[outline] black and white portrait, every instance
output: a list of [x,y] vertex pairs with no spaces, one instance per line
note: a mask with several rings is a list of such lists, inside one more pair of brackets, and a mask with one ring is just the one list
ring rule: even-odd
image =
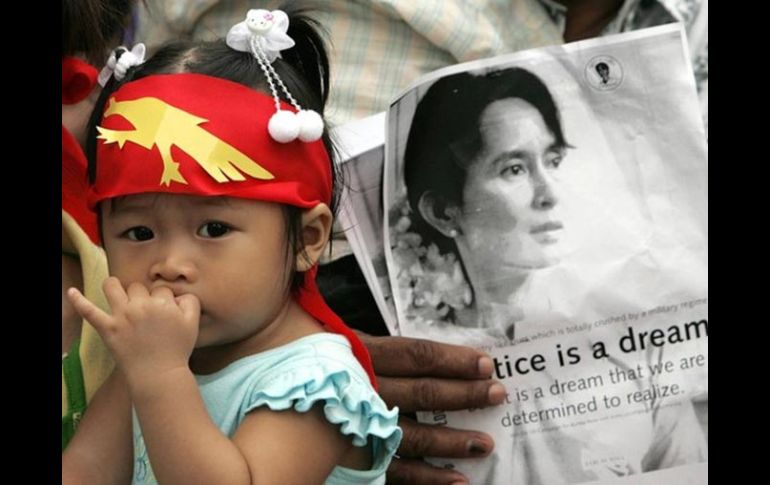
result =
[[[443,69],[415,84],[393,103],[389,112],[384,176],[386,256],[400,334],[482,347],[498,360],[497,377],[505,382],[511,399],[505,406],[471,413],[447,413],[448,426],[473,428],[483,421],[497,442],[492,458],[454,463],[480,483],[577,483],[707,462],[708,171],[705,132],[680,33],[672,28],[658,33],[522,53]],[[669,374],[627,374],[628,369],[650,369],[667,360],[676,366]],[[654,333],[661,338],[655,343],[620,349],[618,343]],[[645,401],[641,396],[666,386],[678,392]],[[703,328],[697,336],[682,338],[679,328]],[[603,397],[623,396],[615,407]],[[559,386],[567,381],[575,386],[567,392]],[[613,59],[602,67],[595,59]]]
[[[634,78],[635,66],[626,66],[625,86],[611,92],[597,92],[585,83],[580,59],[544,55],[506,62],[502,57],[492,64],[446,72],[406,92],[392,107],[389,116],[386,204],[390,272],[399,323],[404,333],[484,346],[508,345],[531,333],[533,326],[561,325],[581,313],[587,318],[612,312],[612,298],[602,297],[600,306],[584,304],[607,291],[634,291],[637,301],[655,301],[658,288],[638,283],[654,272],[641,257],[653,254],[657,260],[674,257],[666,235],[680,228],[660,216],[688,209],[676,203],[706,194],[674,195],[664,202],[648,197],[658,188],[648,186],[651,165],[657,169],[686,154],[687,145],[680,148],[654,138],[655,133],[641,131],[656,113],[642,112],[641,99],[624,99],[624,88],[636,89],[635,83],[646,82],[643,77]],[[688,271],[701,272],[699,254],[679,261]],[[702,239],[706,233],[696,228],[687,234]],[[703,214],[698,214],[694,224],[705,224]],[[660,99],[657,106],[663,111],[667,99]],[[668,180],[669,187],[684,180]]]

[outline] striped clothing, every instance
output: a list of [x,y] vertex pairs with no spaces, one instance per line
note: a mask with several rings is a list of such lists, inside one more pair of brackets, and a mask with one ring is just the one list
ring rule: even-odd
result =
[[[332,83],[327,118],[334,126],[367,116],[386,109],[391,98],[423,74],[455,63],[499,55],[533,47],[559,43],[561,39],[556,27],[543,8],[534,1],[468,0],[333,0],[323,3],[324,10],[313,15],[328,32],[331,43]],[[145,42],[151,52],[166,40],[184,38],[212,39],[223,36],[232,25],[243,20],[248,9],[255,8],[254,2],[239,0],[192,0],[188,2],[159,1],[150,5],[151,12],[142,12],[137,39]],[[264,8],[277,8],[279,1],[266,1],[259,5]]]
[[[387,110],[389,101],[423,74],[452,64],[514,52],[519,50],[562,43],[566,8],[552,0],[329,0],[321,3],[323,10],[313,14],[328,32],[331,42],[332,86],[327,117],[334,126]],[[283,2],[271,0],[258,3],[242,0],[193,0],[183,1],[160,0],[150,4],[150,13],[142,9],[137,35],[152,51],[166,40],[184,38],[212,39],[223,36],[232,25],[243,20],[249,8],[276,8]],[[707,122],[708,51],[707,0],[626,0],[615,19],[604,29],[604,35],[683,20],[688,33],[704,116]]]

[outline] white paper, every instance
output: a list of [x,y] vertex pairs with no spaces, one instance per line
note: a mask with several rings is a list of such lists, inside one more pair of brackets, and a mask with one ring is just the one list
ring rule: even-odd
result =
[[[428,74],[396,98],[388,112],[384,177],[384,247],[399,334],[479,347],[495,357],[497,376],[509,390],[506,404],[485,410],[421,413],[420,420],[452,427],[484,430],[493,436],[497,447],[490,458],[471,460],[435,460],[436,465],[458,468],[475,484],[576,483],[632,476],[632,483],[656,483],[656,473],[668,483],[704,483],[707,472],[708,374],[708,167],[705,134],[682,29],[672,25],[458,65]],[[450,148],[467,167],[462,204],[453,205],[434,195],[420,198],[421,207],[409,207],[404,179],[404,155],[416,107],[436,81],[464,71],[481,77],[513,67],[524,68],[542,80],[554,98],[567,144],[563,158],[553,155],[554,134],[540,114],[528,116],[520,98],[508,96],[495,112],[484,110],[483,153],[462,161],[468,140],[451,140]],[[459,249],[455,258],[425,247],[412,231],[415,210],[427,215]],[[429,177],[448,176],[440,168]]]
[[337,127],[331,133],[340,151],[342,159],[342,167],[345,172],[346,186],[341,202],[338,218],[339,228],[343,231],[360,267],[380,312],[391,334],[398,334],[397,326],[385,261],[381,230],[383,218],[382,209],[382,171],[384,162],[385,112]]

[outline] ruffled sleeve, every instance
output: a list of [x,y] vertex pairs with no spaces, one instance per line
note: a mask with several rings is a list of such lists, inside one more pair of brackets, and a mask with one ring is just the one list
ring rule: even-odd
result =
[[354,445],[360,447],[366,446],[372,438],[374,452],[373,461],[376,468],[386,469],[400,442],[403,431],[397,426],[398,408],[389,409],[372,387],[364,371],[350,353],[350,361],[338,356],[327,357],[319,356],[324,350],[316,348],[316,354],[302,359],[289,359],[273,367],[268,375],[254,383],[242,408],[242,418],[250,411],[263,406],[278,411],[291,408],[299,412],[308,412],[316,403],[323,402],[324,415],[329,422],[339,426],[340,431],[351,438]]

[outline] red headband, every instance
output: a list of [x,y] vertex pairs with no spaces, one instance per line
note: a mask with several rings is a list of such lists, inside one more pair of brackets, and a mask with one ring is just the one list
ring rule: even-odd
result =
[[[99,202],[113,197],[144,193],[162,193],[233,197],[281,203],[308,209],[320,203],[331,204],[332,178],[329,156],[322,141],[278,143],[268,134],[268,120],[275,112],[275,101],[269,96],[237,83],[219,78],[196,74],[170,74],[149,76],[126,84],[113,94],[106,108],[98,136],[96,181],[89,194],[89,206],[94,209]],[[332,331],[344,335],[351,343],[353,352],[367,372],[372,383],[376,383],[368,352],[357,337],[325,303],[315,284],[316,267],[306,272],[304,286],[298,294],[298,302],[306,311]],[[282,103],[282,110],[296,111],[291,106]]]
[[[237,83],[218,78],[195,74],[171,74],[150,76],[127,84],[116,91],[109,101],[99,131],[96,183],[89,196],[89,205],[93,207],[102,200],[123,195],[152,192],[215,196],[228,196],[277,202],[310,209],[321,202],[330,204],[332,183],[328,153],[321,141],[280,143],[272,139],[267,130],[267,124],[275,109],[273,98]],[[289,105],[283,104],[282,109],[294,111]]]

